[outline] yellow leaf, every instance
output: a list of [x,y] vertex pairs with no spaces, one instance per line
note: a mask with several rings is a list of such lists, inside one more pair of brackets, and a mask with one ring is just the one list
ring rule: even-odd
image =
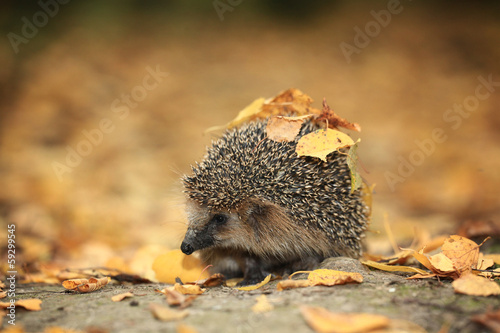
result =
[[489,259],[493,260],[495,264],[500,264],[500,254],[486,254],[482,257],[485,259]]
[[321,307],[305,306],[301,306],[300,309],[303,316],[309,326],[317,332],[324,333],[346,333],[365,332],[386,327],[390,324],[390,320],[387,317],[379,315],[363,313],[337,313],[331,312]]
[[310,286],[310,284],[309,280],[282,280],[284,281],[279,281],[277,285],[277,289],[278,291],[282,291],[288,289],[301,288]]
[[482,277],[477,276],[473,274],[466,274],[452,282],[452,285],[455,291],[455,292],[470,295],[477,296],[481,296],[500,295],[500,286],[495,282]]
[[238,113],[235,119],[234,119],[229,123],[225,125],[220,126],[216,126],[208,128],[205,132],[209,132],[222,129],[234,127],[246,122],[254,119],[258,117],[258,114],[262,112],[262,107],[266,99],[262,97],[255,100]]
[[266,312],[270,311],[274,309],[274,305],[270,304],[266,296],[264,295],[262,295],[257,298],[257,302],[256,304],[252,306],[252,311],[255,313],[259,313]]
[[327,156],[338,149],[354,145],[355,143],[348,135],[337,130],[329,129],[325,129],[323,130],[319,130],[305,135],[300,138],[297,144],[296,149],[298,156],[308,156],[317,157],[325,161]]
[[469,272],[476,267],[478,260],[479,250],[479,246],[474,242],[464,237],[456,235],[452,235],[446,240],[442,246],[442,251],[445,256],[451,259],[456,270],[458,271],[459,275]]
[[197,295],[201,294],[206,290],[202,289],[199,285],[182,285],[178,283],[175,283],[174,288],[174,290],[182,294],[186,295]]
[[360,188],[363,183],[361,176],[357,170],[357,160],[358,162],[357,150],[358,146],[356,142],[349,150],[348,156],[347,159],[347,164],[349,168],[351,180],[351,188],[350,192],[351,194],[355,191]]
[[172,284],[174,284],[177,276],[183,281],[194,281],[198,279],[208,278],[209,276],[208,270],[203,272],[204,267],[199,259],[193,256],[188,256],[182,253],[181,250],[173,250],[157,257],[153,264],[153,269],[156,275],[156,279],[161,282]]
[[424,275],[428,274],[429,273],[425,271],[418,268],[406,266],[397,266],[380,263],[374,261],[368,260],[362,260],[361,263],[363,264],[380,270],[394,272],[405,272],[418,273]]
[[330,286],[344,284],[352,282],[362,283],[363,279],[362,275],[358,273],[337,271],[328,269],[318,269],[311,272],[308,277],[308,282],[309,280],[311,286],[319,285]]
[[263,286],[269,282],[271,278],[271,274],[269,274],[263,281],[258,284],[254,285],[241,287],[235,289],[246,291],[248,291],[255,290]]
[[152,302],[149,306],[149,307],[154,317],[162,321],[173,321],[182,319],[186,317],[189,313],[186,309],[181,311],[177,310],[173,310],[167,307],[165,307],[161,305],[153,303]]
[[433,267],[433,271],[438,273],[441,274],[446,274],[451,273],[456,271],[456,270],[451,259],[444,255],[444,253],[439,253],[428,258]]
[[130,292],[126,292],[126,293],[117,294],[111,298],[113,302],[117,302],[121,301],[126,298],[133,297],[134,297],[134,294]]

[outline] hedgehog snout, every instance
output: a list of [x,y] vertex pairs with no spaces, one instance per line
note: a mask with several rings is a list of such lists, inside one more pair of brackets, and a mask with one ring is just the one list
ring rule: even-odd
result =
[[194,251],[194,250],[193,246],[185,241],[183,241],[181,245],[181,250],[184,254],[189,255],[193,253]]

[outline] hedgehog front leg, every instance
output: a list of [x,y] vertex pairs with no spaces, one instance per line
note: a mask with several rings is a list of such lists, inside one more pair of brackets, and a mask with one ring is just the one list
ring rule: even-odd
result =
[[264,280],[266,276],[271,273],[264,270],[262,262],[256,257],[249,256],[244,258],[243,266],[244,279],[237,285],[243,286],[256,284]]

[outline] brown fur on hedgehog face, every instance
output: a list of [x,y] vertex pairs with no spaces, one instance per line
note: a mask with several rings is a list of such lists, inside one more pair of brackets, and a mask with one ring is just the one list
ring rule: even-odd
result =
[[[213,211],[191,200],[187,204],[187,212],[190,223],[180,250],[187,254],[200,250],[203,261],[217,265],[225,257],[231,256],[241,270],[245,269],[244,257],[258,257],[264,267],[270,268],[280,266],[280,263],[292,263],[313,257],[323,258],[338,255],[331,243],[323,233],[313,229],[299,229],[289,216],[286,209],[277,205],[257,198],[253,198],[245,201],[238,209],[230,212],[226,210]],[[309,244],[318,244],[314,249]],[[224,269],[219,267],[219,271]]]

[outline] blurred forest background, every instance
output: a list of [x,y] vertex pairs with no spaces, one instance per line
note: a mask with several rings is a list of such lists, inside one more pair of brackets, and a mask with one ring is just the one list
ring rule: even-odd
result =
[[[339,115],[362,126],[359,154],[365,170],[362,174],[369,184],[376,184],[373,200],[372,232],[367,235],[372,251],[391,249],[382,222],[386,216],[397,239],[403,244],[413,237],[414,227],[431,232],[499,234],[500,140],[500,2],[364,1],[135,1],[39,1],[3,1],[0,7],[3,41],[0,45],[0,225],[16,224],[17,260],[28,271],[36,271],[42,263],[81,266],[109,265],[144,273],[157,253],[179,246],[186,225],[180,176],[190,172],[190,165],[203,157],[207,144],[220,133],[202,134],[206,128],[227,123],[244,107],[258,97],[269,97],[294,86],[312,97],[319,108],[324,97]],[[1,227],[0,244],[5,249],[7,227]],[[69,152],[81,150],[80,159]]]

